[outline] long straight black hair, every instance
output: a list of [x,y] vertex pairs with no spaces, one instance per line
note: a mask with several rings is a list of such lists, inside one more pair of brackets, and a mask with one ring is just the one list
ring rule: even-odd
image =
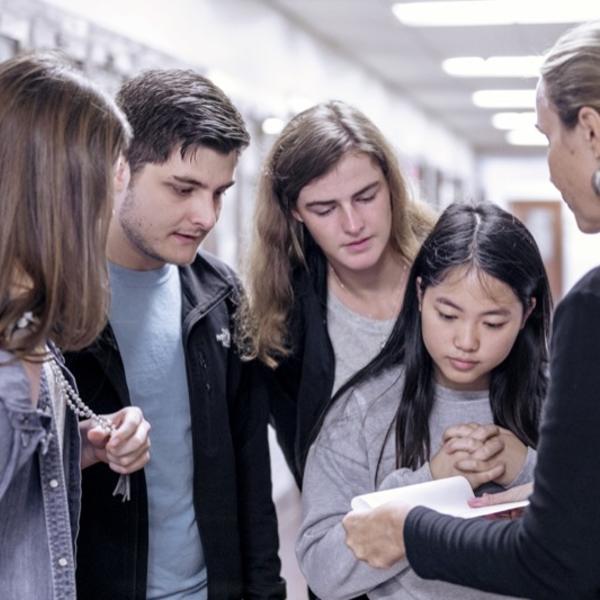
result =
[[421,277],[420,292],[442,282],[451,269],[466,266],[507,284],[522,304],[525,314],[531,307],[531,299],[535,298],[535,305],[506,359],[491,372],[489,394],[494,423],[512,431],[525,445],[536,447],[540,414],[548,383],[548,344],[552,306],[552,300],[546,272],[537,244],[529,231],[516,217],[492,204],[452,204],[443,213],[416,256],[409,274],[403,306],[386,344],[378,356],[348,381],[336,394],[332,402],[350,388],[376,376],[387,369],[403,364],[405,371],[405,384],[395,417],[396,466],[416,469],[428,459],[430,454],[429,419],[434,403],[434,366],[422,340],[417,281]]

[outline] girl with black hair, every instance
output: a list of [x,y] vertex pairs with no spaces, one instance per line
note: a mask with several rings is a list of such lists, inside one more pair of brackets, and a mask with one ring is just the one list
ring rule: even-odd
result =
[[551,310],[551,296],[543,262],[533,237],[518,219],[492,204],[473,206],[454,204],[447,208],[415,258],[408,279],[404,303],[390,337],[382,352],[335,395],[308,457],[303,484],[304,517],[297,546],[298,560],[312,590],[327,600],[349,598],[364,592],[371,598],[483,598],[482,593],[450,584],[421,580],[403,560],[386,569],[375,569],[358,560],[345,544],[342,520],[354,495],[463,474],[475,490],[510,487],[531,481],[536,457],[537,432],[541,406],[547,387],[547,347]]

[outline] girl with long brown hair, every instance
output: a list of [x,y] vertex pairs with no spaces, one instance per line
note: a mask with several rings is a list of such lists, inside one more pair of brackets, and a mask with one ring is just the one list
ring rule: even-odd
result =
[[[148,426],[138,409],[130,408],[113,415],[96,416],[80,400],[73,381],[63,365],[60,350],[74,350],[89,344],[104,326],[108,300],[105,249],[114,193],[125,191],[129,169],[121,157],[129,141],[129,125],[112,101],[53,54],[20,56],[0,64],[0,539],[0,586],[3,598],[75,599],[73,544],[76,536],[80,494],[80,468],[102,460],[122,475],[142,467],[148,460]],[[79,426],[76,415],[88,417]],[[84,435],[80,452],[79,428]]]
[[250,343],[250,356],[257,357],[273,370],[272,387],[269,394],[271,417],[288,463],[300,487],[306,452],[324,409],[336,389],[374,357],[384,344],[401,306],[408,268],[434,220],[430,210],[410,198],[393,149],[376,126],[362,112],[338,100],[314,106],[293,118],[276,140],[266,160],[259,184],[253,241],[248,272],[250,312],[245,331]]

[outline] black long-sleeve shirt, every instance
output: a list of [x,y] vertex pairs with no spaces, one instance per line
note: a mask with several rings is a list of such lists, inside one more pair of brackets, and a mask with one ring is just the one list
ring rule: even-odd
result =
[[585,275],[556,309],[551,350],[551,383],[542,423],[534,490],[523,518],[515,521],[463,520],[445,516],[423,508],[415,508],[408,515],[404,532],[408,559],[417,574],[424,578],[444,580],[499,593],[536,598],[579,599],[600,598],[600,267]]

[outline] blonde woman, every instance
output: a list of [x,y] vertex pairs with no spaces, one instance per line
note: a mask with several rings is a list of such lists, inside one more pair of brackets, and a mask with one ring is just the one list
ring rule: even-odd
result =
[[[423,508],[391,503],[374,510],[350,514],[345,519],[347,542],[358,557],[377,567],[389,567],[406,555],[412,568],[421,577],[452,582],[493,592],[536,598],[598,599],[600,591],[600,514],[599,439],[600,418],[598,357],[600,352],[600,270],[597,266],[580,280],[565,297],[555,311],[551,348],[549,395],[544,408],[533,492],[522,519],[498,522],[454,519]],[[537,90],[537,125],[548,139],[548,162],[551,179],[574,214],[579,229],[586,233],[600,233],[600,21],[582,25],[564,34],[545,57]],[[533,491],[528,485],[498,494],[503,501],[521,499]],[[493,496],[479,499],[480,504],[493,503]]]
[[260,181],[255,216],[255,228],[248,271],[251,317],[246,324],[252,356],[261,359],[272,371],[269,399],[271,416],[282,450],[300,488],[306,452],[327,403],[338,388],[376,355],[384,345],[401,306],[408,270],[421,242],[434,223],[433,213],[424,206],[411,200],[393,150],[377,127],[362,112],[340,101],[332,101],[309,108],[292,119],[275,142],[267,158]]

